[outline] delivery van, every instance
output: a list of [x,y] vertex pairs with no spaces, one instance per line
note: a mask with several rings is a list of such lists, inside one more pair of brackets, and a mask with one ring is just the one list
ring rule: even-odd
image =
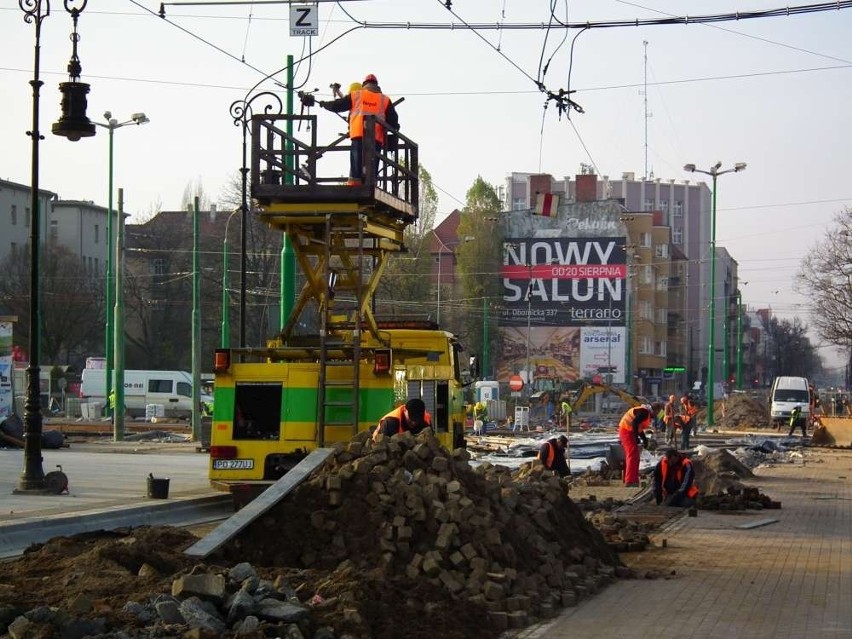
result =
[[808,380],[804,377],[780,376],[774,379],[770,393],[770,419],[772,427],[788,423],[792,410],[798,405],[801,409],[803,418],[810,420],[810,404],[811,400]]
[[[126,412],[129,417],[145,417],[147,405],[162,405],[165,418],[190,418],[192,413],[192,375],[184,371],[126,370],[124,374],[124,394]],[[82,401],[108,403],[105,394],[106,371],[102,369],[87,369],[82,370],[81,389]],[[213,398],[202,393],[200,398],[202,405],[212,405]]]

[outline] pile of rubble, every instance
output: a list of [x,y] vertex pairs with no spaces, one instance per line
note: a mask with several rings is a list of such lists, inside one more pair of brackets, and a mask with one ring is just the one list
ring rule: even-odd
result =
[[[766,428],[770,427],[770,417],[768,405],[745,394],[734,393],[721,400],[717,400],[714,405],[714,420],[719,428],[733,430],[740,430]],[[704,408],[699,411],[697,417],[698,421],[706,423],[708,411]]]
[[20,559],[0,566],[0,631],[14,636],[82,636],[98,634],[144,639],[165,636],[221,637],[356,638],[494,638],[505,629],[523,627],[596,592],[618,577],[631,577],[608,542],[567,496],[566,483],[531,462],[514,474],[507,468],[485,464],[472,469],[464,449],[450,453],[426,432],[416,438],[407,433],[373,443],[363,435],[336,449],[324,466],[202,564],[181,553],[193,540],[189,534],[166,526],[56,539],[33,549]]
[[709,453],[693,460],[693,466],[696,477],[695,482],[701,491],[697,504],[697,508],[709,510],[734,510],[774,508],[780,508],[781,504],[762,494],[758,488],[743,485],[742,480],[756,477],[749,468],[726,449],[720,449]]

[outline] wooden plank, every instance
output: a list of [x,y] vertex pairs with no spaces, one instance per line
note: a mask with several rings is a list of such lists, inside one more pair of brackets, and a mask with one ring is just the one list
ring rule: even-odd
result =
[[332,454],[333,448],[319,448],[314,450],[292,469],[256,498],[184,552],[188,555],[203,558],[216,550],[277,503],[293,489],[301,483]]
[[774,518],[768,519],[762,519],[747,523],[736,526],[736,528],[743,529],[752,529],[779,522],[779,520]]

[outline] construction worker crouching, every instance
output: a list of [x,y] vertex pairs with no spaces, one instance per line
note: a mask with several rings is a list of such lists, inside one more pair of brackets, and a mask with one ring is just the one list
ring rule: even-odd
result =
[[664,456],[656,466],[654,470],[654,492],[657,505],[663,504],[676,507],[688,507],[693,506],[700,490],[694,484],[695,473],[690,459],[675,449],[671,448],[666,450]]
[[427,411],[423,399],[413,398],[407,401],[405,405],[398,407],[384,416],[379,422],[372,436],[373,441],[377,441],[381,435],[388,437],[405,432],[410,432],[415,435],[427,428],[431,430],[432,424],[431,414]]
[[551,438],[544,443],[539,450],[538,457],[546,469],[550,470],[562,477],[564,477],[570,474],[565,454],[568,443],[568,439],[565,435],[561,435],[557,438]]

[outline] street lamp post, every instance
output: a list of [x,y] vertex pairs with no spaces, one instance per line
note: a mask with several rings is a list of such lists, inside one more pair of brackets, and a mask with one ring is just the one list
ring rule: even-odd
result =
[[710,266],[711,274],[709,332],[708,359],[707,402],[707,424],[708,428],[715,425],[714,414],[714,405],[715,395],[714,391],[715,381],[714,377],[715,361],[715,291],[716,269],[716,220],[717,198],[717,178],[723,174],[742,171],[746,169],[746,163],[736,163],[733,168],[720,171],[722,163],[718,162],[707,171],[696,168],[696,164],[685,164],[684,170],[690,172],[696,172],[711,176],[712,180],[712,201],[710,255]]
[[475,240],[476,238],[472,236],[467,236],[453,243],[449,246],[443,242],[433,229],[432,235],[440,245],[438,252],[437,285],[437,306],[436,317],[437,323],[440,327],[441,309],[441,296],[442,274],[442,267],[443,255],[447,254],[452,256],[454,254],[450,246],[458,246],[461,243],[467,243]]
[[[26,133],[32,140],[31,163],[30,277],[29,324],[29,361],[26,371],[27,383],[24,410],[24,464],[15,493],[30,494],[46,494],[41,442],[43,421],[40,403],[40,347],[39,336],[40,314],[39,265],[40,241],[39,180],[39,142],[43,137],[39,129],[40,89],[43,83],[40,79],[40,46],[42,22],[50,13],[50,0],[18,0],[25,22],[35,26],[33,79],[29,82],[32,88],[32,129]],[[73,141],[94,135],[94,127],[86,116],[86,96],[90,85],[79,82],[81,67],[77,54],[77,21],[88,0],[65,0],[64,8],[72,17],[74,28],[72,35],[72,56],[68,66],[70,81],[59,84],[63,94],[62,115],[59,121],[52,126],[52,132]]]
[[140,125],[150,121],[144,113],[134,113],[128,121],[119,123],[117,119],[113,118],[111,111],[107,111],[103,114],[108,124],[93,122],[94,125],[107,129],[109,141],[108,147],[109,151],[108,180],[108,213],[106,242],[107,258],[105,304],[105,354],[106,366],[105,397],[109,398],[113,388],[113,384],[115,329],[115,321],[113,296],[115,291],[115,261],[117,253],[113,222],[114,214],[113,202],[114,186],[114,130],[131,124]]
[[225,349],[229,347],[229,338],[230,334],[229,319],[229,303],[230,299],[229,290],[229,242],[228,235],[230,222],[234,215],[241,212],[241,209],[237,208],[228,217],[226,222],[223,243],[223,261],[222,284],[221,336],[221,348]]
[[736,294],[737,300],[737,327],[736,336],[737,342],[736,353],[737,357],[736,368],[736,382],[737,390],[743,390],[742,369],[742,343],[743,339],[742,332],[742,296],[741,291],[738,290]]

